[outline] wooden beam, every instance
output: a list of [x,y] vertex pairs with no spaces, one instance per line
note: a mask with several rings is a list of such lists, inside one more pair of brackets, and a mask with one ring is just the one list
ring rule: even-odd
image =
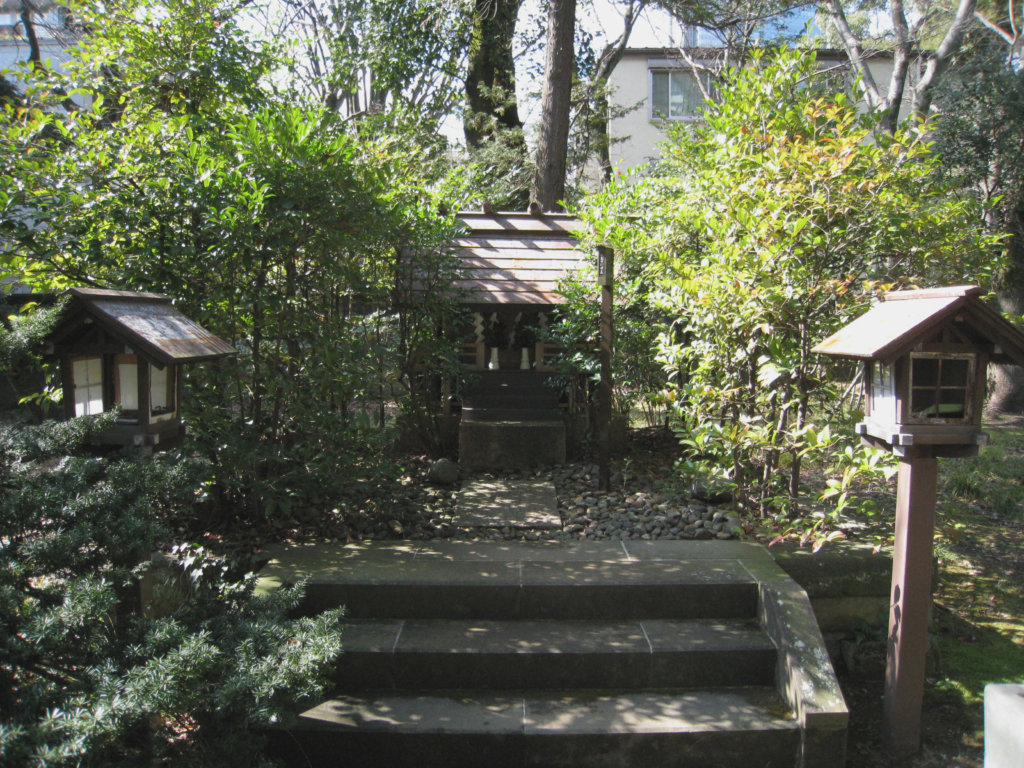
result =
[[600,326],[600,357],[601,375],[598,393],[598,402],[599,412],[597,429],[598,439],[598,463],[599,489],[605,491],[610,489],[610,424],[612,412],[612,374],[611,363],[613,344],[613,309],[614,253],[610,247],[598,246],[599,265],[598,276],[601,287]]
[[921,716],[925,677],[928,619],[931,600],[932,559],[937,481],[937,459],[925,452],[900,459],[899,465],[895,538],[888,637],[883,732],[886,746],[892,758],[903,759],[916,753],[920,746]]

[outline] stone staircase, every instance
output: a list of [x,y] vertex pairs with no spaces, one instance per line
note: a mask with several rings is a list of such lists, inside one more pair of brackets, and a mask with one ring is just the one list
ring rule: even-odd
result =
[[460,425],[460,463],[465,467],[505,469],[564,463],[566,458],[566,427],[558,404],[558,391],[550,385],[550,375],[530,370],[480,371],[478,383],[464,395]]
[[307,611],[345,604],[347,616],[334,696],[301,714],[295,726],[272,734],[272,753],[292,766],[502,767],[661,767],[742,768],[843,766],[847,712],[806,596],[758,545],[735,542],[588,542],[553,544],[445,542],[283,548],[261,573],[261,589],[307,578]]

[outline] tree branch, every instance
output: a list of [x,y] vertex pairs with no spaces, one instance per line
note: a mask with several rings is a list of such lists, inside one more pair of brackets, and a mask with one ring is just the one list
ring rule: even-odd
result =
[[29,46],[29,61],[35,66],[39,66],[41,62],[41,51],[35,31],[35,26],[31,19],[31,15],[34,10],[28,0],[21,0],[19,18],[24,31],[25,37]]
[[860,85],[870,109],[874,110],[882,107],[884,103],[875,80],[865,60],[864,55],[860,42],[850,27],[840,0],[827,0],[826,7],[831,21],[837,32],[850,60],[860,79]]
[[899,120],[899,112],[903,97],[910,62],[911,42],[908,25],[902,0],[891,0],[891,16],[896,43],[893,55],[893,68],[882,114],[881,128],[890,134],[895,131]]
[[923,120],[931,107],[932,91],[937,80],[948,67],[954,54],[959,50],[966,32],[975,14],[977,0],[960,0],[956,14],[946,34],[927,64],[925,71],[918,84],[913,106],[914,114]]
[[1024,38],[1020,34],[1015,16],[1016,12],[1015,3],[1011,0],[1008,4],[1008,16],[1010,29],[1009,33],[997,23],[992,21],[984,15],[982,11],[975,9],[974,17],[984,26],[1003,40],[1008,45],[1007,63],[1011,65],[1015,57],[1019,55],[1024,44]]

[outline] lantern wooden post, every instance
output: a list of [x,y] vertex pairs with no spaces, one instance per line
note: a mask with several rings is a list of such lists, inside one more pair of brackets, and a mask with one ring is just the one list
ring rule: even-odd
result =
[[913,451],[899,460],[895,534],[888,631],[883,733],[887,749],[893,757],[904,758],[916,753],[920,747],[921,717],[925,677],[929,611],[931,599],[932,560],[937,488],[937,459],[927,451]]
[[1024,365],[1024,334],[982,301],[983,290],[975,286],[956,286],[886,293],[880,303],[815,347],[814,352],[862,361],[865,385],[865,417],[856,430],[867,444],[891,451],[900,457],[884,707],[884,736],[891,757],[901,759],[919,751],[928,634],[937,482],[937,458],[975,456],[988,439],[980,430],[987,367],[990,362]]
[[598,469],[599,489],[606,491],[610,488],[610,426],[612,407],[612,384],[611,361],[613,338],[613,291],[614,257],[612,249],[606,246],[598,246],[598,281],[601,287],[600,326],[600,364],[601,374],[598,392]]

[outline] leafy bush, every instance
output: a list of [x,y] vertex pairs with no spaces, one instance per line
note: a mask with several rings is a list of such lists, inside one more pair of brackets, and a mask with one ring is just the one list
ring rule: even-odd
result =
[[[440,404],[420,372],[425,366],[443,376],[456,374],[455,349],[438,330],[455,326],[456,306],[448,290],[457,264],[448,250],[454,224],[422,190],[434,159],[408,135],[380,136],[373,123],[355,124],[319,106],[304,106],[277,92],[267,74],[281,64],[271,48],[251,39],[240,26],[238,5],[177,0],[112,7],[85,4],[77,10],[92,30],[63,73],[39,67],[23,72],[33,108],[5,110],[0,119],[0,198],[6,267],[42,288],[78,283],[167,293],[187,315],[234,345],[240,354],[216,368],[189,377],[193,447],[215,467],[210,497],[248,519],[285,512],[298,504],[313,505],[387,464],[384,419],[370,431],[357,415],[397,403],[426,432]],[[91,98],[90,109],[62,110],[63,93]]]
[[648,302],[670,319],[662,323],[656,349],[673,386],[674,424],[684,447],[684,457],[736,486],[751,508],[763,514],[793,511],[800,494],[801,469],[807,457],[820,457],[833,440],[818,441],[824,419],[840,398],[829,365],[810,349],[861,310],[878,289],[911,280],[963,282],[985,280],[988,242],[977,231],[981,219],[973,200],[958,198],[935,181],[933,172],[939,161],[918,129],[879,134],[843,93],[816,87],[814,54],[781,51],[773,55],[755,54],[746,67],[728,72],[716,102],[708,105],[702,122],[678,130],[664,148],[660,167],[648,178],[633,184],[616,184],[590,201],[587,213],[598,238],[618,248],[624,268],[646,275],[651,287]]
[[[173,543],[172,534],[194,501],[205,469],[179,455],[163,454],[149,458],[126,453],[103,458],[86,450],[90,436],[110,425],[112,415],[0,430],[0,714],[0,763],[7,765],[109,765],[124,762],[247,767],[259,761],[260,741],[252,729],[278,723],[300,698],[320,692],[326,671],[340,651],[338,612],[293,621],[287,615],[302,596],[299,588],[268,596],[255,594],[253,576],[199,548]],[[153,566],[152,552],[170,551],[169,573],[188,588],[160,614],[140,599],[139,582]],[[23,338],[30,324],[14,319],[15,332],[0,334],[1,359],[6,359],[11,336]]]

